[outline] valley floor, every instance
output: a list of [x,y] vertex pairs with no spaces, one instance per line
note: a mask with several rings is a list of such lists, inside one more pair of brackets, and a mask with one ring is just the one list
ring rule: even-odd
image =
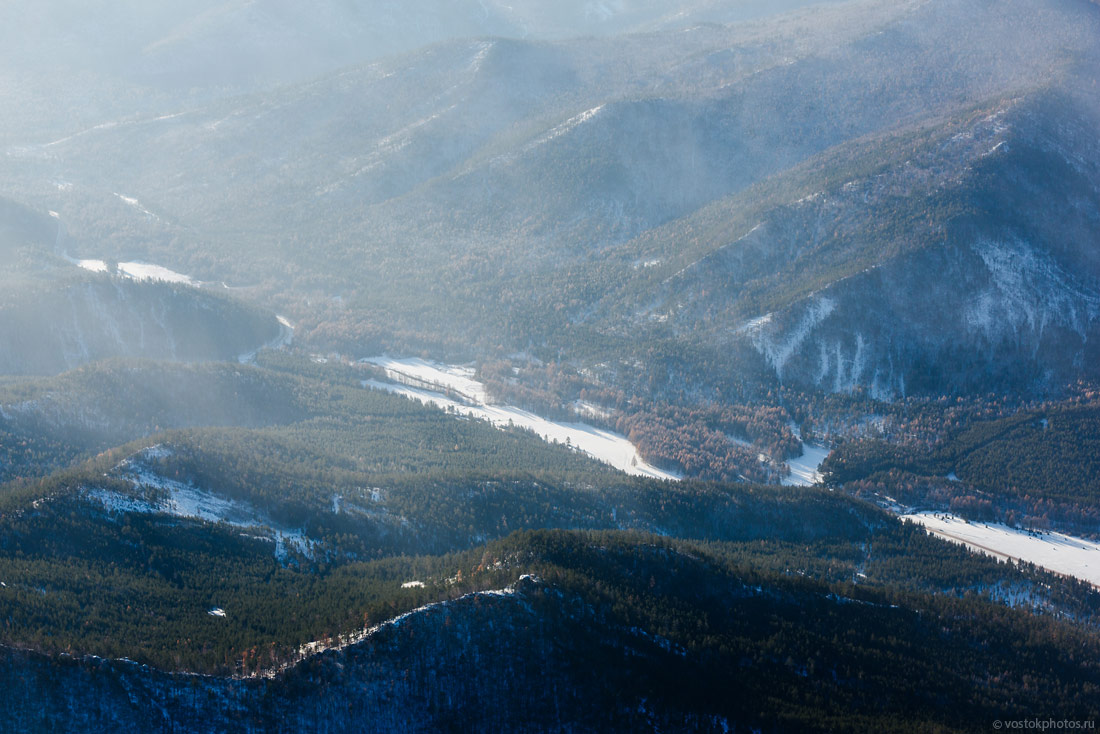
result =
[[1000,524],[988,524],[968,521],[959,517],[942,513],[923,512],[914,514],[901,515],[901,519],[915,522],[925,527],[930,533],[953,542],[962,544],[973,550],[1006,560],[1028,562],[1053,572],[1080,579],[1100,588],[1100,544],[1053,532],[1035,532],[1013,528]]

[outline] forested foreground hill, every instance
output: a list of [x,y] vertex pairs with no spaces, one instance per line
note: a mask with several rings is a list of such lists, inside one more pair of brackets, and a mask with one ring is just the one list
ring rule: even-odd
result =
[[[988,717],[1056,701],[1060,709],[1089,717],[1097,675],[1092,664],[1100,596],[1083,583],[969,554],[860,501],[823,489],[627,478],[563,445],[551,445],[519,430],[502,430],[361,386],[362,368],[269,355],[258,366],[110,362],[45,380],[7,382],[0,391],[9,431],[41,437],[42,462],[68,468],[37,479],[30,459],[26,478],[3,485],[0,516],[0,642],[7,647],[2,700],[16,729],[77,730],[122,725],[183,730],[337,730],[545,729],[547,722],[590,729],[722,729],[723,722],[780,730],[981,728]],[[378,624],[383,626],[354,647],[310,658],[314,652]]]
[[[1096,623],[1098,598],[1086,586],[1028,569],[1017,570],[932,539],[874,507],[825,490],[625,478],[562,446],[546,445],[531,436],[461,421],[398,398],[361,391],[378,403],[358,418],[330,416],[268,429],[205,428],[154,435],[105,452],[88,463],[40,480],[9,484],[0,509],[0,600],[6,621],[2,641],[58,653],[66,650],[132,658],[164,668],[227,673],[246,665],[276,664],[305,642],[353,630],[445,591],[459,576],[445,556],[411,561],[410,557],[463,552],[518,530],[547,528],[639,531],[706,542],[734,544],[751,568],[893,590],[970,596],[1065,616],[1087,626]],[[407,581],[424,581],[426,587],[401,588]],[[228,614],[215,620],[208,612],[217,607]]]
[[[47,659],[37,654],[6,650],[2,674],[6,724],[25,730],[73,731],[131,726],[168,731],[564,731],[568,730],[759,731],[985,731],[993,720],[1027,717],[1052,708],[1067,718],[1094,718],[1100,683],[1095,640],[1060,622],[995,608],[977,599],[956,600],[835,585],[748,569],[716,552],[681,542],[640,535],[544,532],[519,534],[471,554],[460,563],[469,574],[453,584],[449,601],[427,606],[374,629],[365,640],[343,650],[321,654],[267,679],[224,679],[164,674],[133,663],[84,658]],[[495,590],[459,594],[474,585]],[[45,693],[53,705],[43,708],[38,703]]]

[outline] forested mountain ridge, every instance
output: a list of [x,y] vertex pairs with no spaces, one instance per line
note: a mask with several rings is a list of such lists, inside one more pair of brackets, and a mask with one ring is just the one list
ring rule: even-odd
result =
[[846,392],[862,386],[884,400],[910,392],[921,394],[1003,388],[1034,389],[1065,384],[1081,376],[1093,380],[1095,332],[1100,303],[1093,237],[1097,210],[1087,204],[1100,188],[1100,169],[1086,139],[1096,120],[1084,102],[1071,96],[1045,93],[981,107],[959,122],[842,147],[760,189],[647,235],[636,245],[639,258],[656,258],[667,241],[692,242],[691,254],[655,272],[642,302],[635,301],[631,328],[644,329],[658,319],[666,334],[708,333],[716,341],[745,341],[761,354],[782,381],[805,389]]
[[[8,6],[0,16],[3,44],[7,57],[20,57],[48,71],[81,65],[123,80],[156,88],[247,88],[315,76],[337,68],[410,51],[432,43],[458,38],[500,36],[538,39],[566,38],[592,34],[609,35],[710,22],[731,23],[809,4],[806,0],[728,3],[697,0],[674,7],[651,0],[603,3],[575,0],[553,4],[488,0],[435,1],[408,5],[379,1],[322,3],[308,11],[284,0],[201,0],[183,7],[134,2],[74,2],[70,0],[50,0],[31,6]],[[58,37],[68,42],[56,48]]]
[[1096,461],[1100,407],[1094,402],[1075,405],[1054,404],[996,420],[966,425],[951,431],[933,447],[897,446],[881,440],[860,441],[840,446],[824,463],[825,480],[834,486],[846,486],[857,494],[873,497],[884,492],[907,505],[957,512],[971,518],[996,521],[1041,530],[1056,528],[1089,537],[1100,535],[1100,468]]
[[[473,573],[450,594],[488,583],[496,592],[466,594],[450,602],[428,606],[375,628],[361,643],[307,660],[265,681],[172,676],[122,661],[50,659],[6,650],[5,689],[15,694],[7,719],[20,728],[50,727],[61,730],[154,722],[166,729],[238,731],[429,730],[444,723],[464,731],[559,729],[721,731],[748,724],[762,731],[918,730],[978,731],[994,716],[1028,715],[1036,706],[1056,704],[1066,716],[1094,717],[1097,674],[1091,655],[1057,652],[1049,640],[1090,648],[1096,644],[1053,621],[1042,622],[1014,613],[989,618],[987,603],[892,596],[745,570],[718,555],[681,543],[642,536],[550,532],[514,536],[464,561],[499,567]],[[967,647],[995,642],[988,667],[973,667]],[[45,689],[66,705],[46,710],[24,704]]]
[[[635,530],[719,545],[753,568],[907,592],[979,597],[1073,620],[1087,629],[1096,622],[1098,597],[1084,584],[975,557],[898,522],[880,509],[823,489],[658,481],[626,477],[561,445],[549,445],[529,434],[462,419],[341,379],[342,368],[319,369],[326,382],[249,368],[118,365],[44,381],[52,396],[39,419],[57,421],[37,450],[47,455],[61,445],[58,465],[125,433],[82,423],[81,388],[65,396],[65,381],[110,390],[113,378],[151,386],[164,379],[236,394],[239,407],[282,396],[283,409],[241,414],[236,427],[196,427],[153,434],[101,452],[94,458],[46,477],[5,484],[0,519],[0,598],[10,623],[0,638],[11,644],[130,657],[162,667],[227,672],[251,646],[274,643],[269,661],[284,660],[299,644],[356,629],[364,609],[373,620],[390,616],[396,605],[438,593],[438,586],[402,588],[400,582],[453,577],[444,554],[462,553],[521,529]],[[116,406],[123,416],[138,408],[148,412],[146,420],[184,425],[197,418],[172,402],[146,407],[140,390],[131,405]],[[212,628],[208,611],[214,607],[229,613]],[[288,595],[296,601],[281,607],[275,599]],[[27,473],[49,464],[41,458]]]

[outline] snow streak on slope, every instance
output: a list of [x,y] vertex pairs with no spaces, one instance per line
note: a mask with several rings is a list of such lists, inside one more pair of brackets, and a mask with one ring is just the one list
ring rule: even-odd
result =
[[[278,666],[247,676],[232,676],[236,678],[249,677],[257,677],[272,678],[308,658],[332,650],[342,650],[363,643],[384,629],[398,627],[409,618],[429,612],[463,603],[476,598],[523,596],[517,588],[527,584],[541,584],[542,580],[536,576],[525,574],[518,579],[516,583],[501,589],[479,591],[470,593],[456,599],[430,603],[404,613],[379,624],[350,633],[323,640],[314,641],[300,646],[296,655],[290,660]],[[410,588],[408,584],[403,584],[403,588]]]
[[485,420],[499,427],[514,426],[531,430],[546,441],[571,445],[599,460],[629,474],[671,480],[681,479],[679,475],[654,467],[643,460],[635,448],[624,436],[583,423],[552,421],[516,407],[487,404],[484,386],[471,378],[472,370],[435,364],[421,360],[395,360],[384,357],[374,357],[362,361],[385,367],[388,376],[404,384],[385,383],[377,380],[363,380],[363,386],[403,395],[452,412]]
[[188,276],[158,265],[135,261],[118,263],[119,272],[136,280],[152,280],[196,286],[200,284]]
[[951,541],[965,545],[971,549],[1004,559],[1029,562],[1055,573],[1078,578],[1100,588],[1100,544],[1052,532],[1033,533],[999,524],[987,524],[968,521],[952,515],[926,512],[901,516],[905,520],[910,520],[922,525],[933,534]]
[[103,260],[89,259],[78,260],[76,264],[81,268],[93,272],[108,272],[108,266]]
[[146,449],[123,461],[115,468],[119,475],[131,482],[138,494],[130,495],[99,488],[90,489],[88,496],[104,505],[107,510],[114,513],[164,514],[216,523],[223,522],[242,528],[269,529],[273,535],[276,558],[285,559],[289,549],[311,557],[314,543],[302,531],[281,527],[245,502],[221,497],[196,487],[163,477],[147,463],[170,455],[170,449],[159,445]]

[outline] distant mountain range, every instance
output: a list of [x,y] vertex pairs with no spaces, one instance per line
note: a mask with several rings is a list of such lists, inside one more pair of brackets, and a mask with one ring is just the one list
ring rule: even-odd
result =
[[805,0],[723,2],[719,0],[693,0],[673,5],[653,0],[571,0],[549,4],[533,0],[506,2],[499,0],[436,0],[414,3],[396,3],[383,0],[332,0],[307,6],[285,0],[202,0],[184,5],[159,3],[50,0],[32,5],[10,5],[0,11],[0,38],[4,45],[3,57],[26,68],[84,67],[140,84],[186,91],[195,87],[246,87],[304,79],[342,67],[411,51],[445,40],[494,36],[543,40],[679,28],[702,22],[728,23],[764,16],[810,4]]
[[[172,102],[51,139],[22,129],[2,164],[9,196],[58,211],[76,241],[121,258],[134,251],[210,278],[262,284],[265,301],[289,310],[306,325],[301,337],[321,347],[368,339],[396,347],[416,343],[444,350],[540,347],[588,353],[601,337],[756,353],[728,368],[807,388],[844,392],[860,385],[885,398],[914,392],[974,390],[987,372],[1013,390],[1054,384],[1098,364],[1093,352],[1100,291],[1095,253],[1098,149],[1087,133],[1096,125],[1097,7],[1083,2],[981,4],[970,0],[896,4],[865,0],[730,25],[694,25],[683,20],[756,10],[714,3],[672,17],[657,7],[610,3],[555,7],[556,19],[536,18],[539,8],[489,6],[468,25],[440,21],[440,34],[510,33],[528,21],[555,38],[596,16],[596,30],[650,30],[634,35],[554,41],[488,39],[451,41],[297,84],[215,99]],[[146,56],[172,47],[171,59],[217,57],[172,46],[212,43],[257,13],[285,19],[289,5],[227,4],[157,25],[140,12]],[[384,17],[359,6],[332,4],[299,23],[275,23],[309,38],[333,36],[333,22],[360,48]],[[141,199],[141,212],[119,198]]]

